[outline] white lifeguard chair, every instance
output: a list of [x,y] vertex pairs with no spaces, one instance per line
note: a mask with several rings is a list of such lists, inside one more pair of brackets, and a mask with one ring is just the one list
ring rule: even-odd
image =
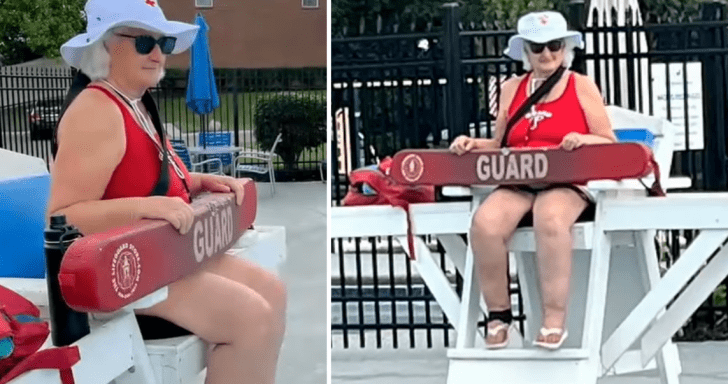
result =
[[[596,383],[597,378],[607,375],[628,373],[657,367],[664,383],[677,383],[681,367],[676,347],[669,340],[658,354],[657,359],[645,365],[640,356],[639,345],[628,345],[618,359],[607,364],[603,360],[602,345],[645,295],[653,289],[659,280],[659,268],[654,242],[655,230],[606,230],[603,217],[609,213],[606,203],[644,197],[647,190],[636,180],[596,181],[588,183],[588,189],[595,195],[596,209],[594,221],[576,223],[573,228],[573,258],[570,301],[568,306],[566,326],[570,336],[558,351],[546,351],[532,346],[541,323],[541,303],[535,254],[536,244],[532,228],[518,228],[509,245],[509,249],[515,257],[526,317],[522,346],[501,350],[487,350],[483,348],[482,335],[476,332],[475,324],[484,304],[480,303],[481,297],[473,267],[474,262],[471,250],[467,251],[462,302],[460,309],[460,328],[455,348],[448,351],[449,363],[448,384],[476,383],[478,377],[486,377],[498,381],[521,383],[531,382],[535,372],[549,372],[539,377],[539,383]],[[674,129],[670,123],[618,107],[610,106],[608,111],[615,130],[641,128],[648,128],[656,138],[653,151],[661,171],[664,189],[686,188],[690,186],[688,178],[670,179],[668,175],[671,167]],[[493,188],[473,188],[474,210]],[[641,213],[636,209],[630,216],[623,217],[622,221],[629,221]],[[653,179],[645,179],[646,184],[650,185]]]
[[[156,340],[143,340],[133,309],[149,307],[166,299],[168,291],[165,287],[111,314],[91,314],[91,333],[74,343],[79,349],[81,359],[72,369],[76,384],[200,384],[200,374],[205,368],[208,345],[196,336],[192,335]],[[285,228],[280,226],[257,226],[252,230],[246,231],[230,251],[239,256],[253,261],[274,272],[286,258]],[[0,284],[18,293],[40,307],[42,316],[49,316],[47,285],[45,278],[16,278],[0,277]],[[0,180],[31,174],[48,174],[43,160],[0,149],[0,164],[9,165],[0,169]],[[27,372],[10,382],[12,384],[62,384],[58,370],[35,370]],[[44,347],[51,347],[50,336]]]
[[[449,362],[448,384],[480,383],[484,380],[513,383],[532,383],[537,375],[539,383],[596,383],[598,378],[657,367],[662,384],[678,384],[681,367],[676,347],[670,342],[671,336],[728,273],[728,253],[721,246],[728,237],[728,194],[671,194],[666,197],[646,197],[646,190],[638,180],[589,182],[588,187],[596,197],[596,216],[594,222],[578,223],[574,226],[574,257],[570,300],[567,321],[570,337],[558,351],[541,350],[530,345],[540,325],[540,296],[535,271],[535,239],[531,228],[522,228],[515,233],[509,247],[516,260],[527,316],[524,341],[521,346],[500,350],[486,350],[476,326],[477,317],[487,310],[482,302],[476,279],[472,253],[459,235],[469,233],[471,215],[492,188],[442,188],[445,195],[472,195],[474,201],[412,204],[410,209],[415,235],[434,235],[465,280],[461,301],[421,238],[414,238],[416,257],[413,263],[457,332],[456,347],[448,351]],[[361,207],[333,207],[331,213],[331,236],[335,238],[381,236],[395,236],[407,251],[405,213],[400,209],[387,206],[365,206]],[[669,178],[675,129],[669,122],[617,107],[607,108],[616,129],[648,128],[656,138],[653,151],[661,170],[661,183],[665,190],[689,188],[689,178]],[[656,229],[682,229],[686,228],[705,229],[661,279],[653,240]],[[710,265],[691,280],[707,261]],[[648,177],[643,180],[648,186],[654,180]],[[667,304],[682,292],[667,310]]]

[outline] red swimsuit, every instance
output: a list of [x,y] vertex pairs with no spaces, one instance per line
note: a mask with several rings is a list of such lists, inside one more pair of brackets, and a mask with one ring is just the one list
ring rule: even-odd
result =
[[[557,99],[550,102],[538,103],[509,131],[508,147],[558,147],[567,133],[574,132],[588,135],[589,131],[584,112],[579,102],[576,92],[574,73],[569,76],[568,82],[563,94]],[[513,115],[526,99],[526,87],[530,81],[533,73],[529,73],[521,82],[511,103],[508,113],[509,117]]]
[[[159,151],[148,135],[132,116],[119,99],[106,89],[99,86],[92,85],[87,88],[100,90],[116,103],[123,115],[126,140],[126,150],[122,159],[114,171],[101,200],[128,197],[140,197],[149,196],[155,186],[160,174],[161,161],[159,157]],[[190,203],[190,197],[181,178],[177,174],[170,163],[169,168],[169,188],[166,196],[178,196]],[[191,178],[185,166],[178,157],[173,155],[175,151],[168,145],[168,149],[170,156],[170,161],[175,161],[185,176],[188,184]]]
[[[557,99],[551,102],[537,103],[531,109],[517,124],[513,126],[508,136],[507,146],[516,148],[533,147],[558,147],[567,134],[573,132],[584,134],[590,134],[585,115],[578,98],[575,85],[575,76],[572,72],[569,76],[568,82],[563,94]],[[554,188],[565,187],[575,191],[589,203],[593,200],[586,190],[575,185],[569,184],[551,184],[549,185],[531,185],[501,186],[510,189],[526,191],[533,194]],[[526,93],[526,88],[531,79],[532,71],[522,80],[512,101],[508,111],[509,118],[514,114],[527,98]]]

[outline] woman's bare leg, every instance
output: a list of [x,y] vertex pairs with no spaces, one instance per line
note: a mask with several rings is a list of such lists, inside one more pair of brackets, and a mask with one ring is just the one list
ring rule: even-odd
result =
[[285,285],[276,275],[249,261],[229,254],[225,254],[209,264],[205,268],[206,271],[219,275],[238,282],[247,286],[262,296],[272,308],[275,320],[273,324],[275,328],[275,333],[278,337],[278,345],[280,349],[285,331],[286,319],[287,295]]
[[[510,309],[510,299],[508,283],[508,275],[507,244],[521,219],[531,208],[534,197],[531,193],[513,191],[508,189],[496,189],[477,210],[473,218],[471,229],[471,244],[475,259],[479,284],[489,311],[501,311]],[[494,344],[502,342],[506,336],[503,331],[493,336],[487,336],[487,343]]]
[[231,383],[274,384],[276,363],[280,346],[280,336],[276,326],[279,318],[272,306],[263,296],[251,288],[234,280],[207,271],[203,270],[170,284],[168,298],[163,302],[138,312],[163,318],[191,331],[207,342],[214,345],[208,357],[207,384]]
[[[534,228],[536,240],[540,282],[543,301],[543,327],[563,329],[568,301],[572,259],[572,226],[587,205],[586,201],[576,192],[568,188],[556,188],[539,193],[536,198],[533,209],[534,219]],[[554,334],[544,338],[539,334],[538,340],[556,344],[562,335]]]

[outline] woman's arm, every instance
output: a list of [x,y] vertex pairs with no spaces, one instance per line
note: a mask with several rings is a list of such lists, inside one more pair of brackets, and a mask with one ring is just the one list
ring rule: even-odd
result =
[[[188,224],[187,218],[191,226],[192,210],[183,200],[163,197],[147,197],[101,200],[111,176],[123,157],[126,147],[125,134],[122,115],[114,103],[101,93],[93,90],[87,90],[80,93],[63,116],[58,129],[58,151],[51,172],[51,190],[48,208],[48,215],[65,214],[68,223],[75,225],[84,234],[101,232],[111,228],[131,223],[142,218],[164,218],[173,223],[177,228],[186,232]],[[185,207],[189,211],[189,215],[184,211]]]
[[577,73],[575,76],[575,81],[577,96],[585,115],[590,134],[586,135],[582,135],[583,144],[615,143],[617,140],[612,128],[612,125],[607,113],[601,94],[595,83],[588,77]]
[[241,205],[244,197],[244,191],[243,182],[250,179],[238,179],[228,176],[199,173],[191,173],[190,193],[193,197],[202,192],[225,193],[231,192],[235,193],[237,205]]

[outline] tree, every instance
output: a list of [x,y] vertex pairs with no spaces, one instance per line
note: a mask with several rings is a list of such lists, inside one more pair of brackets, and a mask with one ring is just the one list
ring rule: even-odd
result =
[[275,152],[283,159],[286,170],[293,170],[296,166],[296,160],[303,150],[307,148],[314,148],[326,142],[326,108],[323,100],[313,99],[290,95],[278,95],[262,101],[257,104],[254,118],[256,139],[263,148],[271,148],[278,134],[282,134],[282,139]]
[[0,54],[3,58],[3,65],[13,64],[42,56],[49,57],[58,57],[60,53],[59,48],[67,40],[84,30],[85,22],[83,14],[84,0],[0,0]]
[[644,23],[649,23],[658,24],[686,22],[699,20],[700,16],[700,3],[713,2],[708,0],[639,0]]
[[[502,30],[515,30],[517,26],[517,22],[520,17],[530,12],[552,10],[559,12],[566,16],[570,0],[483,0],[484,8],[484,23],[487,29]],[[585,0],[588,6],[588,0]]]
[[[485,25],[489,28],[503,30],[516,29],[518,18],[529,12],[545,10],[555,10],[566,16],[571,0],[483,0]],[[700,4],[715,0],[638,0],[644,23],[651,23],[655,24],[685,22],[697,20],[700,16]],[[590,0],[584,0],[585,10],[589,8]],[[574,29],[579,26],[570,26]]]
[[431,0],[333,0],[332,5],[332,29],[334,36],[339,34],[352,35],[373,34],[385,32],[393,32],[396,25],[397,32],[404,33],[414,31],[423,31],[434,26],[441,25],[443,16],[442,5],[449,2],[456,2],[461,6],[460,11],[463,23],[481,22],[483,12],[482,8],[488,1],[476,0],[461,0],[453,1]]

